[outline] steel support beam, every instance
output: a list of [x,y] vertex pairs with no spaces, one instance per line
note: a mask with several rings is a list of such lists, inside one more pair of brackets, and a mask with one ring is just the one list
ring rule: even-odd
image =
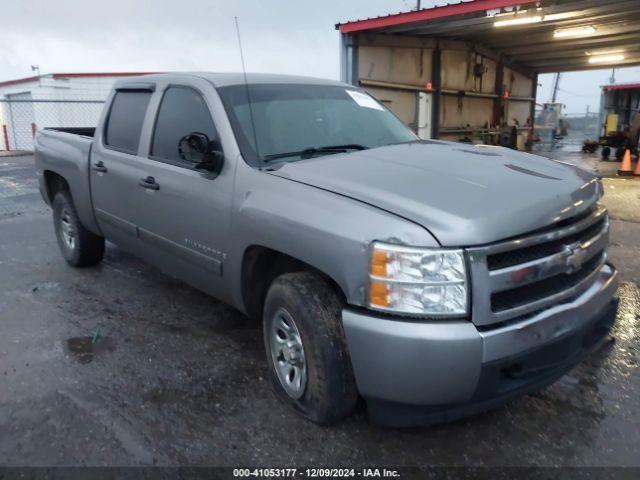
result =
[[432,86],[434,91],[432,97],[432,138],[438,138],[440,130],[440,115],[441,93],[442,86],[441,77],[441,52],[440,47],[438,44],[432,55]]

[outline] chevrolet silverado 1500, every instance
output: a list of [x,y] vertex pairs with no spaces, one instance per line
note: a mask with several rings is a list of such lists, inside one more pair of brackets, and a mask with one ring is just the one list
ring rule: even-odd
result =
[[304,416],[324,425],[351,415],[360,395],[365,399],[371,419],[382,424],[405,425],[450,420],[499,405],[508,398],[540,388],[558,379],[606,339],[615,319],[618,273],[607,261],[609,220],[601,204],[602,184],[594,175],[568,164],[498,147],[419,139],[385,107],[358,87],[333,81],[275,75],[209,74],[159,74],[117,81],[96,129],[45,129],[37,133],[35,157],[42,196],[52,208],[56,237],[65,260],[74,267],[93,266],[104,257],[105,239],[262,322],[267,361],[276,395]]

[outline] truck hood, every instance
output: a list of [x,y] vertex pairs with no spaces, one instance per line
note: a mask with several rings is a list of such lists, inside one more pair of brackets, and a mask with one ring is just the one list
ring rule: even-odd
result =
[[586,171],[565,163],[500,147],[471,145],[437,141],[425,141],[389,146],[355,152],[325,156],[285,164],[269,173],[342,195],[388,211],[418,224],[430,231],[443,246],[468,246],[485,244],[530,232],[581,213],[598,200],[601,187],[595,176]]

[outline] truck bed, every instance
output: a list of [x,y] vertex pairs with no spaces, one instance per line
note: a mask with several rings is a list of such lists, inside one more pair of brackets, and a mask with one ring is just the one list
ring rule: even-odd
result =
[[87,137],[93,138],[95,133],[95,127],[47,127],[43,130],[55,131],[72,134]]
[[[45,179],[57,174],[64,179],[68,184],[75,203],[78,215],[85,226],[95,233],[100,233],[93,214],[89,180],[90,158],[95,128],[71,127],[73,128],[47,128],[37,131],[35,138],[35,161],[37,169],[41,172]],[[53,200],[47,197],[48,192],[44,192],[46,201]]]

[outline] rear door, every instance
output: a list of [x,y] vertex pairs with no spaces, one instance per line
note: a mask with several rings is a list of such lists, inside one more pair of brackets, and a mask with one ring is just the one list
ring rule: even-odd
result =
[[[147,255],[153,255],[153,262],[169,273],[198,288],[223,299],[228,288],[222,280],[224,263],[228,248],[233,186],[233,172],[231,159],[226,159],[219,175],[197,170],[182,157],[178,147],[181,138],[193,133],[202,133],[221,145],[220,137],[212,116],[212,97],[218,100],[212,85],[200,78],[178,84],[158,85],[159,104],[148,144],[148,156],[140,158],[141,170],[140,179],[149,179],[149,186],[138,188],[144,193],[139,200],[139,237]],[[221,103],[217,108],[222,109]]]
[[105,237],[124,248],[136,252],[140,251],[137,235],[137,227],[139,211],[137,205],[140,194],[139,180],[145,173],[138,159],[142,129],[153,92],[154,86],[150,84],[118,89],[114,94],[101,132],[96,132],[96,138],[90,158],[90,167],[92,199],[97,221]]

